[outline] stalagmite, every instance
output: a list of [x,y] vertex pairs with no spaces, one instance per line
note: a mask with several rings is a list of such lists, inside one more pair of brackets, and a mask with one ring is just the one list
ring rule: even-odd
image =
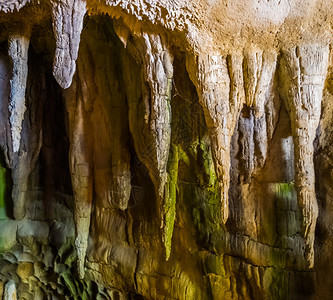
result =
[[244,102],[244,93],[242,63],[242,55],[230,55],[226,58],[220,55],[208,55],[200,55],[196,66],[187,56],[187,66],[191,79],[196,85],[199,96],[199,100],[203,108],[208,128],[212,143],[212,149],[216,172],[221,189],[222,217],[224,224],[228,220],[229,210],[228,196],[230,180],[230,148],[231,140],[240,111]]
[[56,47],[53,65],[53,74],[59,84],[63,88],[67,88],[71,85],[73,76],[75,72],[75,64],[78,54],[81,33],[83,26],[83,20],[86,10],[86,2],[83,0],[63,0],[59,1],[52,1],[53,5],[52,14],[53,12],[53,29],[56,41]]
[[290,115],[294,145],[295,167],[295,181],[297,193],[298,204],[302,214],[302,231],[305,241],[305,266],[312,268],[314,265],[314,244],[316,223],[318,215],[318,207],[315,190],[315,174],[313,158],[314,150],[313,144],[320,118],[322,97],[325,82],[328,63],[329,51],[329,45],[304,45],[284,51],[282,56],[280,81],[283,83],[283,94],[286,105]]

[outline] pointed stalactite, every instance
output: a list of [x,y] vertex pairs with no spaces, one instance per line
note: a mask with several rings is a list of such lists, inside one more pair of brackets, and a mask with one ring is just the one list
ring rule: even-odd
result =
[[[161,227],[164,226],[163,216],[164,192],[164,188],[167,181],[167,165],[169,154],[171,135],[171,100],[173,69],[173,57],[160,36],[144,34],[134,37],[133,42],[129,41],[127,47],[132,56],[138,63],[143,65],[142,69],[141,96],[128,90],[127,92],[129,99],[129,123],[134,142],[135,149],[139,158],[145,165],[154,184],[156,193],[159,200],[158,205],[159,213],[162,219]],[[125,77],[130,78],[133,76],[132,71],[125,66],[124,71]],[[140,111],[140,116],[145,120],[139,120],[133,119],[135,114],[137,118],[138,111]],[[142,101],[138,101],[138,97],[142,97]],[[138,135],[138,127],[141,130]]]
[[[99,24],[112,25],[111,21],[106,18],[102,18],[100,23],[93,20],[87,21],[86,30],[82,35],[82,39],[80,47],[80,53],[77,63],[77,76],[82,96],[82,100],[85,105],[84,120],[89,124],[85,130],[95,132],[88,145],[92,150],[92,163],[94,170],[93,178],[94,182],[94,198],[98,204],[104,201],[104,206],[126,210],[130,199],[131,189],[130,154],[126,147],[128,142],[127,129],[127,108],[125,92],[121,89],[121,75],[118,68],[117,54],[116,45],[111,38],[101,38],[101,34],[105,34]],[[71,111],[70,118],[75,118],[75,114]],[[110,183],[106,186],[102,184],[106,181]]]
[[229,204],[228,197],[230,181],[230,148],[231,140],[240,112],[245,100],[243,83],[242,56],[237,54],[226,57],[219,55],[212,55],[199,55],[195,63],[193,58],[187,57],[187,66],[191,79],[197,87],[200,102],[203,108],[207,125],[212,143],[212,151],[216,172],[221,190],[222,219],[225,224],[228,219],[229,213]]
[[302,214],[302,232],[305,242],[305,266],[311,268],[314,266],[314,244],[316,223],[318,215],[318,207],[315,190],[315,174],[313,158],[314,151],[314,147],[313,143],[316,136],[316,131],[319,124],[321,109],[322,96],[328,65],[329,49],[329,45],[304,45],[284,51],[282,56],[280,80],[284,85],[282,91],[285,103],[290,115],[292,131],[294,142],[295,172],[295,182],[297,193],[298,204]]
[[[161,219],[161,228],[163,228],[163,238],[166,248],[166,257],[168,260],[170,253],[172,236],[174,220],[174,215],[165,212],[165,208],[169,205],[169,195],[171,183],[166,187],[168,180],[167,168],[169,156],[171,137],[171,99],[173,72],[173,57],[160,35],[151,35],[144,33],[128,41],[128,34],[122,34],[122,32],[116,25],[117,31],[133,58],[139,63],[143,65],[142,70],[142,80],[141,84],[142,94],[128,89],[127,94],[129,101],[129,121],[130,129],[134,142],[135,149],[139,158],[145,165],[153,182],[158,199],[158,208]],[[124,71],[125,77],[131,82],[133,82],[133,71],[129,69],[125,62]],[[136,119],[139,113],[143,120]],[[174,197],[173,201],[177,201]]]
[[244,176],[244,182],[249,183],[252,174],[255,168],[255,158],[254,154],[255,150],[254,137],[254,119],[253,113],[248,107],[244,107],[238,123],[239,140],[240,148],[240,156],[239,160],[240,164],[240,168]]
[[145,53],[142,52],[145,71],[145,79],[148,83],[150,88],[151,98],[149,120],[149,124],[151,132],[155,145],[157,169],[158,174],[158,192],[160,200],[163,202],[164,192],[164,187],[167,180],[167,175],[166,171],[169,154],[171,133],[171,107],[170,103],[171,99],[172,80],[173,74],[173,57],[163,43],[161,37],[147,34],[143,34],[144,45]]
[[75,117],[70,126],[72,134],[70,138],[71,142],[69,159],[70,157],[70,166],[72,185],[74,196],[74,212],[75,230],[76,234],[75,243],[78,258],[77,263],[78,272],[80,279],[84,278],[85,272],[84,267],[89,234],[91,216],[91,212],[93,196],[93,184],[92,175],[91,156],[88,137],[86,135],[84,115],[84,103],[81,97],[79,97],[77,107],[76,105]]
[[27,188],[28,172],[25,171],[30,167],[25,165],[25,160],[27,156],[26,152],[17,155],[20,149],[22,126],[26,109],[25,98],[28,73],[28,51],[29,47],[31,30],[29,25],[25,24],[22,28],[22,32],[18,33],[20,31],[16,29],[16,33],[9,36],[8,45],[8,51],[12,64],[12,77],[10,81],[10,92],[9,107],[10,119],[9,119],[12,144],[11,146],[12,150],[11,159],[13,163],[13,187],[12,191],[13,205],[13,214],[15,219],[22,219],[25,213],[24,209],[25,197],[25,193]]
[[[87,129],[86,116],[85,112],[87,108],[80,91],[77,87],[80,84],[75,80],[71,89],[69,89],[64,93],[69,117],[70,146],[69,155],[69,159],[74,201],[75,242],[75,246],[77,254],[77,267],[79,276],[82,280],[85,274],[84,268],[89,234],[93,193],[93,176],[91,150],[89,137],[87,134]],[[77,92],[72,92],[73,89],[77,89]]]
[[71,85],[73,76],[75,72],[75,65],[78,54],[81,32],[83,28],[83,19],[86,12],[86,2],[83,0],[62,0],[58,1],[52,1],[53,6],[52,10],[53,28],[56,41],[56,47],[53,65],[53,75],[62,88],[67,88]]
[[12,151],[15,153],[19,151],[21,138],[22,124],[24,118],[24,114],[26,110],[25,99],[26,87],[28,72],[28,52],[30,40],[30,29],[28,24],[23,32],[13,34],[9,36],[8,45],[8,53],[11,60],[13,69],[12,74],[12,78],[10,81],[10,102],[9,106],[12,143]]

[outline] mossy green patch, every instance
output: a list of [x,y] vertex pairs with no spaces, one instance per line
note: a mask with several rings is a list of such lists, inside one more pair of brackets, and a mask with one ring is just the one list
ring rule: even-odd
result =
[[177,193],[178,171],[179,155],[178,146],[172,144],[170,151],[169,159],[168,164],[168,180],[165,186],[165,192],[164,215],[164,232],[163,239],[165,247],[166,253],[166,260],[168,260],[170,256],[171,251],[172,239],[173,232],[176,213],[176,201]]
[[85,288],[83,283],[75,279],[69,270],[65,271],[66,272],[61,273],[60,277],[63,279],[64,283],[68,289],[68,291],[70,295],[71,299],[86,299],[86,294],[88,293],[84,291]]
[[288,182],[286,183],[276,183],[275,182],[273,191],[276,196],[282,199],[292,199],[294,195],[295,191],[295,187],[294,182]]
[[199,156],[202,168],[206,177],[207,184],[207,188],[211,190],[212,191],[216,191],[216,183],[217,179],[216,177],[215,168],[210,154],[208,145],[202,141],[199,144],[198,152],[200,156]]
[[179,177],[184,172],[192,177],[194,182],[191,184],[181,182],[179,185],[179,200],[184,203],[187,210],[191,212],[192,221],[196,229],[196,235],[197,243],[202,247],[218,253],[221,251],[221,239],[223,235],[222,223],[220,225],[221,215],[220,188],[218,183],[210,148],[210,144],[209,139],[203,138],[194,142],[191,146],[187,148],[187,154],[190,158],[191,163],[179,172]]

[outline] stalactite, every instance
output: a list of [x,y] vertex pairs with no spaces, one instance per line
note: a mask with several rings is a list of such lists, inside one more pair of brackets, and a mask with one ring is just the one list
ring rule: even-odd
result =
[[[163,240],[166,247],[166,259],[169,259],[170,254],[172,234],[175,215],[170,212],[165,211],[166,207],[169,206],[169,191],[175,203],[176,199],[175,190],[170,191],[169,188],[173,185],[173,181],[166,187],[168,179],[167,166],[169,155],[171,136],[171,95],[173,71],[173,58],[160,36],[149,35],[144,33],[140,39],[141,45],[140,50],[143,63],[144,79],[148,84],[150,89],[150,95],[143,95],[150,98],[150,103],[146,104],[147,112],[145,119],[149,126],[150,134],[152,141],[150,153],[146,153],[144,160],[148,165],[149,170],[155,186],[159,201],[159,208],[161,220],[161,226],[163,229]],[[170,176],[171,180],[174,180],[174,176]],[[152,149],[154,153],[152,157]]]
[[240,160],[243,161],[245,176],[245,181],[249,182],[253,172],[261,168],[264,164],[267,156],[268,140],[272,137],[267,130],[267,122],[265,112],[265,108],[271,105],[268,100],[273,101],[270,97],[272,82],[276,67],[276,53],[255,49],[245,52],[244,63],[244,80],[247,110],[241,118],[239,122],[240,140],[242,154]]
[[187,57],[187,66],[191,79],[196,84],[199,99],[204,111],[207,124],[212,143],[213,158],[217,175],[221,190],[222,216],[224,224],[228,220],[229,210],[229,205],[228,198],[230,179],[230,150],[231,138],[245,98],[244,93],[242,63],[242,56],[237,54],[226,57],[219,55],[200,55],[196,65],[193,61],[193,58]]
[[[130,154],[126,147],[128,143],[128,125],[125,94],[122,90],[122,80],[118,63],[115,59],[117,52],[117,44],[111,37],[102,35],[110,28],[100,28],[97,24],[113,25],[105,18],[98,20],[88,20],[86,30],[82,35],[79,56],[77,62],[77,71],[71,87],[65,90],[64,95],[69,119],[70,145],[70,165],[74,198],[74,216],[76,227],[76,239],[75,243],[78,256],[78,271],[80,278],[84,277],[85,260],[90,230],[92,206],[93,198],[96,214],[103,220],[113,219],[119,210],[126,210],[130,199],[131,187]],[[95,230],[106,230],[104,226],[100,225]]]
[[239,141],[241,150],[241,154],[239,159],[242,164],[245,182],[250,183],[251,176],[255,173],[259,171],[264,165],[266,160],[268,149],[268,145],[270,138],[267,129],[267,119],[265,114],[258,118],[254,117],[254,110],[245,107],[244,115],[239,118],[238,126],[239,136]]
[[25,98],[28,73],[28,53],[30,38],[30,30],[29,25],[25,24],[25,31],[19,33],[11,34],[8,43],[8,52],[11,59],[13,69],[12,74],[12,78],[10,81],[10,98],[9,107],[10,119],[9,117],[12,143],[12,155],[11,155],[13,163],[13,184],[12,195],[14,204],[13,211],[14,218],[21,219],[24,217],[25,211],[24,213],[25,194],[27,187],[28,173],[29,166],[25,165],[27,153],[23,153],[17,154],[20,149],[22,126],[26,109]]
[[83,278],[85,273],[84,269],[85,259],[89,233],[91,214],[93,191],[91,156],[89,144],[85,129],[84,110],[84,105],[81,100],[77,105],[71,131],[72,133],[70,151],[70,165],[72,184],[74,195],[74,215],[76,236],[75,245],[78,257],[78,273],[80,278]]
[[163,43],[160,36],[156,36],[145,34],[143,34],[144,48],[144,52],[142,53],[144,65],[145,79],[148,83],[150,88],[151,97],[150,110],[149,114],[147,118],[154,141],[155,145],[156,159],[158,174],[153,174],[159,178],[158,193],[160,198],[163,202],[164,186],[167,180],[166,170],[170,147],[171,127],[171,108],[170,104],[173,72],[173,65],[172,67],[173,58]]
[[75,72],[75,64],[78,54],[81,33],[83,26],[83,20],[86,10],[86,4],[85,0],[63,0],[59,1],[52,1],[53,5],[52,14],[53,12],[53,28],[56,41],[56,47],[53,66],[53,74],[59,84],[62,88],[68,88],[71,84],[73,76]]
[[[132,42],[128,42],[129,34],[127,29],[123,30],[118,24],[116,31],[123,43],[128,49],[134,59],[138,62],[143,64],[142,73],[142,86],[141,84],[142,93],[127,91],[127,95],[129,98],[129,121],[135,148],[139,159],[144,163],[148,170],[155,187],[156,194],[158,195],[158,208],[161,219],[161,226],[163,229],[163,238],[165,245],[170,242],[170,247],[166,247],[166,258],[169,259],[171,243],[174,219],[174,215],[169,214],[164,211],[165,206],[168,206],[166,196],[170,192],[165,190],[165,186],[168,180],[167,166],[169,155],[171,136],[171,100],[173,69],[173,57],[160,35],[151,35],[144,33],[140,36],[136,36]],[[129,82],[133,82],[133,71],[128,69],[128,63],[124,63],[124,74]],[[141,119],[137,119],[137,114],[141,111]],[[138,135],[137,132],[140,127],[143,134]],[[168,221],[164,219],[165,217],[170,218]],[[143,101],[138,101],[141,96]]]
[[[42,116],[43,108],[43,102],[45,99],[45,71],[42,67],[39,71],[39,78],[28,77],[25,102],[29,110],[26,110],[24,119],[22,123],[22,128],[20,142],[19,152],[9,151],[8,155],[9,159],[9,166],[12,170],[12,179],[13,183],[12,188],[13,212],[14,218],[21,219],[26,216],[26,200],[29,199],[28,190],[28,183],[29,177],[37,162],[42,144],[42,124],[43,120]],[[28,67],[33,67],[30,63]]]
[[8,52],[11,59],[13,68],[12,77],[10,84],[11,88],[9,109],[10,113],[10,119],[12,143],[12,148],[14,153],[18,152],[20,145],[22,127],[22,123],[24,118],[24,114],[26,110],[25,101],[25,96],[28,71],[28,52],[30,40],[30,32],[29,25],[25,25],[27,29],[23,32],[17,33],[10,35],[8,43],[9,43],[9,47]]
[[316,223],[318,215],[318,207],[315,190],[315,177],[313,157],[314,149],[313,143],[316,135],[316,131],[319,124],[321,109],[322,96],[326,75],[328,63],[329,49],[328,45],[320,45],[304,45],[284,51],[282,56],[280,80],[284,86],[282,91],[285,103],[290,115],[292,131],[294,142],[295,170],[295,182],[297,193],[298,204],[302,214],[302,231],[305,241],[305,266],[311,268],[314,266],[314,244]]
[[[135,59],[143,63],[142,75],[142,91],[143,103],[139,104],[144,106],[144,123],[139,120],[135,120],[131,115],[134,108],[134,104],[138,95],[130,95],[129,112],[130,130],[132,131],[135,147],[140,160],[145,164],[148,169],[159,199],[161,218],[163,215],[164,187],[167,180],[167,171],[166,171],[169,154],[171,131],[171,95],[173,71],[173,58],[171,54],[160,36],[143,33],[141,37],[136,37],[133,43],[128,47],[131,54]],[[146,143],[142,143],[134,133],[138,127],[143,127]],[[130,71],[125,69],[125,76],[130,79],[131,76]]]
[[239,135],[240,151],[240,158],[239,158],[242,171],[244,174],[244,181],[249,183],[252,174],[255,169],[255,158],[254,151],[255,153],[254,134],[254,122],[255,118],[251,110],[247,106],[243,112],[239,119],[238,126]]
[[[332,248],[332,179],[333,153],[330,148],[333,132],[330,128],[333,96],[332,69],[326,79],[329,52],[332,66],[331,36],[333,4],[324,0],[247,1],[233,5],[224,1],[146,0],[0,0],[0,262],[0,299],[5,289],[5,298],[40,299],[47,297],[182,299],[280,298],[331,297],[329,259]],[[12,34],[12,30],[22,19],[33,24],[28,68],[29,33]],[[1,212],[7,191],[12,190],[15,219]],[[277,53],[282,48],[279,59],[280,83],[276,74]],[[7,66],[12,59],[13,75],[9,83]],[[54,76],[61,89],[50,75],[52,59]],[[71,273],[76,264],[80,278]],[[62,110],[62,95],[67,113]],[[136,188],[141,189],[138,199],[135,193]],[[54,104],[44,106],[46,99]],[[8,38],[9,58],[6,52]],[[69,145],[69,171],[67,154]],[[116,34],[124,44],[123,49]]]
[[[96,198],[108,207],[117,208],[123,210],[127,209],[131,191],[130,152],[125,148],[128,143],[127,128],[127,117],[125,93],[122,89],[120,66],[115,58],[118,53],[117,46],[114,40],[108,37],[103,39],[99,36],[106,33],[95,25],[93,25],[93,21],[87,24],[87,32],[91,33],[93,37],[88,37],[87,33],[83,34],[84,39],[81,43],[80,49],[80,56],[78,60],[78,73],[82,95],[82,99],[85,104],[86,115],[90,115],[90,130],[95,130],[96,133],[90,142],[90,146],[93,150],[94,180],[94,186],[96,194]],[[100,21],[110,26],[113,25],[104,18]],[[110,183],[108,187],[103,186],[104,181],[108,179]],[[102,118],[104,121],[104,126],[99,125]],[[105,60],[109,62],[105,65]],[[90,131],[87,127],[85,131]]]

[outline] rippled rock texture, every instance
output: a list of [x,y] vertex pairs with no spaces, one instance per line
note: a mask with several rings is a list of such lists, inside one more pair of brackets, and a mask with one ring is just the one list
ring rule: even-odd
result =
[[333,225],[333,154],[331,147],[333,140],[333,60],[332,43],[333,5],[328,1],[264,0],[228,1],[142,0],[51,0],[32,1],[4,0],[0,2],[0,298],[9,299],[333,299]]

